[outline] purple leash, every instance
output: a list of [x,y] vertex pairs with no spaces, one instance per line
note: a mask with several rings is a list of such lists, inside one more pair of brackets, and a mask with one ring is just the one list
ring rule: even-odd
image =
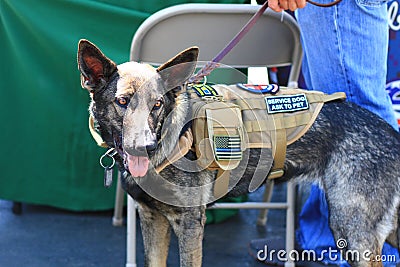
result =
[[[219,62],[234,48],[247,33],[256,23],[260,16],[264,13],[268,6],[268,1],[266,1],[256,13],[252,17],[246,24],[236,35],[217,55],[193,76],[189,79],[189,83],[197,83],[202,80],[205,76],[209,75],[213,70],[219,66]],[[343,0],[335,0],[329,3],[325,4],[318,3],[311,0],[305,0],[314,5],[321,7],[330,7],[335,5],[341,2]]]
[[219,66],[219,62],[234,48],[247,33],[255,24],[259,18],[264,12],[268,6],[268,1],[266,1],[256,13],[252,17],[246,24],[236,35],[217,55],[193,76],[189,79],[189,83],[196,83],[203,79],[206,76],[210,74],[213,70]]

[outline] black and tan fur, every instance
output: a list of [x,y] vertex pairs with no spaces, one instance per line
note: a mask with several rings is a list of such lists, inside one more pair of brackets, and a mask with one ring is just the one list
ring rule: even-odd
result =
[[[205,220],[205,204],[212,193],[212,187],[189,196],[163,184],[155,189],[183,205],[169,205],[157,200],[142,190],[139,184],[154,180],[157,175],[152,166],[158,166],[175,146],[191,114],[190,96],[182,85],[191,77],[195,68],[198,52],[196,47],[187,49],[157,69],[134,62],[129,62],[118,66],[104,55],[98,48],[88,41],[80,40],[78,52],[78,63],[82,76],[82,85],[89,90],[92,97],[90,111],[98,122],[101,135],[110,147],[115,147],[119,152],[119,167],[125,174],[122,178],[124,189],[138,202],[145,249],[145,266],[165,267],[171,229],[178,236],[181,266],[201,266],[202,256],[202,243]],[[294,179],[298,181],[316,182],[325,190],[330,214],[329,220],[335,239],[344,238],[348,243],[347,249],[362,251],[370,250],[374,255],[380,255],[384,241],[390,236],[390,241],[397,247],[397,219],[400,197],[400,136],[387,123],[367,110],[348,102],[332,102],[325,105],[312,127],[302,138],[288,147],[283,180]],[[210,171],[188,172],[177,168],[178,164],[165,168],[159,175],[173,184],[192,187],[212,182],[216,173]],[[246,193],[253,173],[258,166],[260,149],[250,149],[248,163],[236,172],[244,174],[239,183],[228,195],[237,195]],[[137,177],[130,176],[131,163],[127,162],[128,157],[139,159],[139,164],[149,163],[148,169]],[[351,266],[382,266],[382,262],[350,261]],[[189,152],[184,159],[195,160],[194,152]],[[270,168],[264,170],[266,177]]]

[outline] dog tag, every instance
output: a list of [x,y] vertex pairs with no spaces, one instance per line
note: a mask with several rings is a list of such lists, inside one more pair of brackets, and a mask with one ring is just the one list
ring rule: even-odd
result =
[[[113,148],[111,148],[104,154],[100,157],[100,161],[99,162],[102,168],[103,166],[104,170],[104,186],[107,188],[111,186],[112,185],[113,177],[113,166],[115,165],[115,161],[114,157],[117,153],[117,151]],[[106,156],[110,158],[111,158],[112,161],[110,165],[108,166],[107,167],[103,161]]]
[[112,185],[113,179],[113,168],[111,167],[105,167],[104,170],[104,187],[108,188]]

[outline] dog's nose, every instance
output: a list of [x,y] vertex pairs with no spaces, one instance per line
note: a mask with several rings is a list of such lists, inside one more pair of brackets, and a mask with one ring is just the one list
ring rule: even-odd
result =
[[154,142],[154,143],[149,144],[145,146],[136,146],[134,150],[135,150],[136,154],[147,154],[153,152],[157,147],[157,143]]
[[146,148],[147,152],[151,152],[155,150],[157,148],[157,144],[155,141],[154,143],[147,145]]

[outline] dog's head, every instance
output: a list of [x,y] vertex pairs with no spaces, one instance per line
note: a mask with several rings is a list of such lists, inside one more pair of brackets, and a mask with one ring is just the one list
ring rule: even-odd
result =
[[[142,177],[147,173],[150,160],[153,166],[158,166],[173,149],[179,137],[180,131],[184,126],[186,120],[177,118],[188,112],[189,104],[186,94],[181,94],[181,87],[191,76],[195,70],[199,49],[194,47],[186,49],[156,69],[148,65],[135,62],[128,62],[118,65],[108,58],[93,44],[86,40],[80,40],[78,47],[78,67],[81,73],[82,86],[90,92],[92,99],[90,110],[100,126],[100,132],[102,137],[110,147],[115,147],[124,158],[125,166],[134,177]],[[171,141],[167,143],[162,143],[162,138],[167,136]]]

